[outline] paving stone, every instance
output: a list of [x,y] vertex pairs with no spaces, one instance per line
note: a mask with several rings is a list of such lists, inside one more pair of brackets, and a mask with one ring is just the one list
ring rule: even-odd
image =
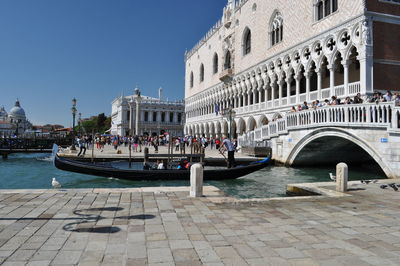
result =
[[148,260],[149,264],[152,263],[160,263],[171,262],[173,261],[173,257],[170,249],[168,248],[156,248],[154,249],[148,249],[147,252],[148,256]]

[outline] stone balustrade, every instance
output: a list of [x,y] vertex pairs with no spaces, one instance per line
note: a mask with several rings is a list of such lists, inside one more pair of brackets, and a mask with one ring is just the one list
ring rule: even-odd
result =
[[286,114],[283,118],[277,120],[269,123],[269,124],[241,136],[238,139],[240,146],[247,145],[254,145],[253,141],[258,142],[271,139],[280,135],[286,134],[291,130],[297,130],[321,127],[350,127],[354,128],[359,127],[377,128],[389,131],[398,131],[400,134],[400,107],[393,104],[395,103],[381,103],[379,104],[360,104],[328,106],[310,110],[290,113]]

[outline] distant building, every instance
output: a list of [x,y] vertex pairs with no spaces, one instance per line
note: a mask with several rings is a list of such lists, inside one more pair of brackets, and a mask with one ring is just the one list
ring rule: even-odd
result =
[[[135,90],[135,94],[130,96],[122,96],[113,100],[112,105],[112,112],[111,116],[112,122],[110,133],[114,135],[126,136],[133,135],[137,132],[141,135],[157,135],[167,133],[174,136],[183,136],[184,102],[182,101],[167,101],[162,99],[162,88],[159,89],[159,98],[155,98],[140,95],[140,91],[137,87]],[[137,108],[137,103],[139,106],[139,111],[138,115],[136,114]],[[137,117],[139,121],[135,121]],[[136,125],[139,128],[136,130]]]
[[4,107],[0,107],[0,136],[19,135],[24,134],[28,130],[32,129],[32,124],[27,120],[26,115],[24,110],[21,106],[19,100],[17,100],[14,107],[10,111],[9,113],[6,112]]

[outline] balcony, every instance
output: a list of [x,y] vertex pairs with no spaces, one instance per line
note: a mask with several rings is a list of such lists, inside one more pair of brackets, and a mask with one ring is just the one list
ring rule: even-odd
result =
[[227,83],[225,82],[230,82],[232,79],[234,74],[234,70],[231,68],[230,68],[223,70],[220,74],[219,78],[222,82]]

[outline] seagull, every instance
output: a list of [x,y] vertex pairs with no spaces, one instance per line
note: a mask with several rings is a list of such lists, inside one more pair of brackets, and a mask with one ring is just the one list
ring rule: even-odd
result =
[[336,181],[336,176],[335,176],[331,173],[329,173],[330,178],[332,181]]
[[394,189],[394,191],[398,191],[398,189],[396,185],[394,184],[396,183],[393,183],[389,184],[390,187]]
[[380,187],[381,189],[385,189],[389,186],[387,185],[381,185]]
[[361,183],[366,184],[368,184],[372,182],[371,180],[361,180]]
[[55,179],[57,178],[52,178],[52,184],[53,188],[61,188],[61,184]]

